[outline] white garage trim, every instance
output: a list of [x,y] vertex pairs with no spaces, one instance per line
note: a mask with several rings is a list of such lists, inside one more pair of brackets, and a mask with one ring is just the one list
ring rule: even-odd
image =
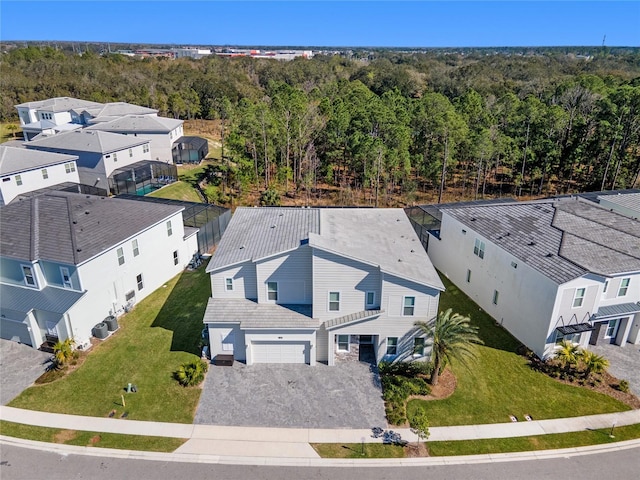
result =
[[253,341],[251,345],[252,351],[252,357],[253,363],[285,363],[308,364],[310,363],[309,359],[310,345],[309,341]]

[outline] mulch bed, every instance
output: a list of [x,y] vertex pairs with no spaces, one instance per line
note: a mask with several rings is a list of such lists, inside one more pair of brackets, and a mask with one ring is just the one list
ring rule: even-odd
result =
[[446,368],[439,378],[437,385],[431,387],[431,393],[425,396],[417,395],[411,395],[408,399],[432,400],[441,400],[447,398],[453,394],[457,385],[457,378],[450,368]]
[[555,380],[562,383],[589,389],[609,396],[627,405],[633,409],[640,409],[640,398],[631,393],[626,393],[621,391],[616,388],[620,380],[606,371],[601,377],[601,382],[594,384],[587,383],[581,384],[575,381],[564,380],[557,378]]

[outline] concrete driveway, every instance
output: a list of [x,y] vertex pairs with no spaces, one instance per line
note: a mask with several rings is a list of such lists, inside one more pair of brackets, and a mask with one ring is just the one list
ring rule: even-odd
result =
[[622,347],[613,344],[589,345],[587,348],[608,359],[610,363],[609,372],[621,380],[627,380],[630,385],[630,390],[636,395],[640,395],[640,345],[635,345],[627,343]]
[[211,365],[205,381],[194,423],[235,426],[286,427],[309,428],[371,428],[375,426],[387,427],[378,373],[370,364],[358,362],[345,363],[332,367],[320,363],[315,366],[284,364],[259,364],[249,366],[236,362],[233,367],[223,367]]
[[45,372],[50,361],[52,355],[35,349],[31,347],[8,340],[0,339],[0,404],[5,405],[27,388],[41,375]]

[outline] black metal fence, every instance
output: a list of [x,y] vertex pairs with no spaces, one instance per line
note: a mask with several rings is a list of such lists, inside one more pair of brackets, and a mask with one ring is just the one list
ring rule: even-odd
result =
[[199,228],[197,236],[198,244],[198,251],[202,254],[209,253],[219,242],[231,218],[231,210],[227,208],[211,204],[207,204],[160,198],[127,194],[122,194],[117,197],[155,203],[183,206],[184,209],[182,213],[184,227]]

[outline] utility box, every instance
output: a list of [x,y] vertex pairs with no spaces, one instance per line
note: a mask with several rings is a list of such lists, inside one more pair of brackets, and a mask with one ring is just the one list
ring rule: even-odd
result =
[[106,323],[102,322],[100,322],[93,328],[92,332],[93,336],[99,339],[103,339],[107,338],[108,334],[108,327]]
[[107,324],[108,331],[114,331],[118,329],[118,324],[117,320],[115,316],[109,316],[104,319],[103,323]]

